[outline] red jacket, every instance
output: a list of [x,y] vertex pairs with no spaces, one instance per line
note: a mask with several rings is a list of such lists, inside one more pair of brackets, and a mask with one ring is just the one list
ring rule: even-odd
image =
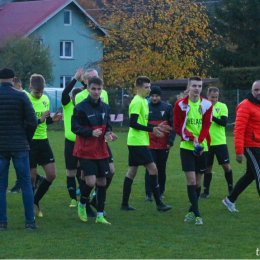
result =
[[235,150],[236,154],[244,154],[244,147],[260,147],[260,102],[250,92],[247,96],[247,99],[243,100],[238,106],[236,110],[236,119],[235,123],[234,134]]
[[[190,109],[190,107],[188,103],[188,99],[189,95],[187,97],[177,101],[175,104],[174,111],[174,129],[177,135],[181,136],[181,141],[193,141],[195,137],[194,138],[193,133],[189,132],[186,128],[186,121],[188,113]],[[209,129],[211,125],[212,121],[212,110],[213,106],[211,102],[208,100],[202,97],[200,97],[201,102],[200,104],[203,116],[202,117],[202,129],[199,136],[198,141],[200,143],[206,138],[208,146],[208,148],[210,144],[210,140]]]

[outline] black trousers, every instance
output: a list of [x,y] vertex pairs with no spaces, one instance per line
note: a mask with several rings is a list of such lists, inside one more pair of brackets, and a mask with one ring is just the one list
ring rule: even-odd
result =
[[244,150],[244,154],[247,160],[247,164],[246,173],[239,179],[234,188],[232,192],[228,197],[233,203],[237,198],[255,179],[256,183],[256,187],[259,195],[260,197],[260,188],[259,190],[260,184],[260,148],[256,147],[251,147],[249,148],[245,148]]
[[[148,149],[150,150],[153,157],[153,159],[157,167],[158,171],[158,178],[159,188],[160,194],[164,193],[165,189],[166,177],[166,165],[170,149]],[[146,169],[145,178],[145,190],[146,194],[150,196],[152,192],[151,189],[150,182],[149,173]]]

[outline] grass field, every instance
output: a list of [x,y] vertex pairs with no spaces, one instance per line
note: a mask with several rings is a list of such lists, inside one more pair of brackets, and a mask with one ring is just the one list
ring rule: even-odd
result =
[[[256,254],[256,249],[260,248],[259,231],[259,199],[254,183],[240,196],[236,204],[239,213],[231,213],[222,205],[221,201],[227,194],[227,186],[222,169],[218,165],[214,166],[210,198],[199,202],[200,210],[204,222],[204,226],[196,226],[192,223],[184,223],[184,218],[189,206],[186,189],[186,181],[180,165],[178,137],[168,159],[166,189],[164,202],[171,205],[174,209],[163,213],[156,210],[155,203],[146,202],[144,194],[144,168],[140,167],[138,174],[133,184],[130,204],[138,209],[133,212],[123,212],[119,210],[122,194],[123,181],[127,169],[128,153],[126,143],[127,133],[118,133],[118,140],[111,144],[116,170],[116,174],[108,191],[106,207],[107,220],[113,224],[109,226],[95,224],[93,220],[83,223],[77,218],[77,209],[68,207],[70,200],[66,187],[65,167],[63,154],[64,144],[64,133],[60,131],[49,131],[48,136],[55,155],[57,173],[57,177],[49,191],[40,203],[44,217],[35,219],[41,228],[35,232],[24,231],[24,215],[21,194],[7,194],[8,206],[8,230],[0,233],[0,258],[74,258],[99,258],[103,259],[128,258],[141,259],[162,258],[194,259],[203,258],[226,258],[259,258]],[[235,183],[244,172],[245,168],[245,160],[242,165],[236,163],[232,135],[228,135],[228,143]],[[11,168],[9,178],[9,189],[13,186],[15,178],[15,171]],[[43,170],[39,168],[38,173],[43,174]]]

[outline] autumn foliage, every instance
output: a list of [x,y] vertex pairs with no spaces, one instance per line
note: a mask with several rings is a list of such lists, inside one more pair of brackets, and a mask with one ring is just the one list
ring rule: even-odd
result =
[[100,64],[103,70],[107,84],[118,84],[122,86],[126,83],[133,82],[136,77],[140,75],[145,75],[149,77],[154,81],[172,78],[183,78],[198,74],[202,75],[207,71],[200,66],[207,57],[207,51],[205,47],[212,32],[208,29],[208,18],[204,11],[204,6],[191,0],[138,0],[134,1],[128,0],[115,0],[113,3],[104,7],[107,11],[103,13],[102,19],[97,22],[107,31],[108,36],[98,38],[104,45],[104,56]]

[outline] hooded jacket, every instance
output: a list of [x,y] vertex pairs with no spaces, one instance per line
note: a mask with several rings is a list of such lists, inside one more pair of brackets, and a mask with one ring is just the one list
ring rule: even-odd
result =
[[260,147],[260,101],[255,98],[251,92],[247,94],[247,98],[240,103],[237,107],[236,112],[236,119],[235,123],[234,134],[235,150],[236,154],[244,154],[244,147]]

